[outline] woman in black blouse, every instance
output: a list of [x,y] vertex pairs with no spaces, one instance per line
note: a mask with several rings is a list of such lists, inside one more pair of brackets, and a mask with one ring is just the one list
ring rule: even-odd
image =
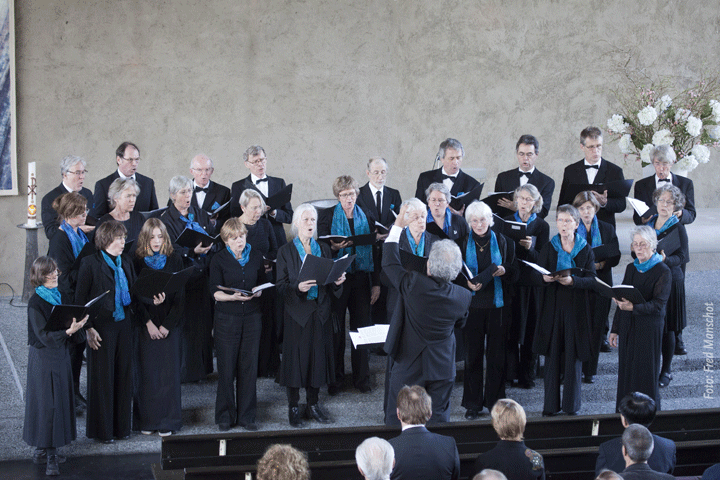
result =
[[246,242],[247,230],[241,219],[232,218],[223,225],[220,236],[227,247],[217,253],[211,261],[209,284],[216,302],[214,332],[218,371],[218,386],[215,411],[215,421],[219,426],[220,431],[226,431],[236,424],[250,431],[257,430],[256,417],[257,396],[256,391],[257,366],[261,327],[261,315],[259,299],[263,291],[250,295],[233,289],[248,291],[266,282],[265,271],[262,254]]
[[127,231],[127,241],[135,241],[144,223],[144,216],[139,212],[134,210],[136,200],[140,192],[140,188],[136,181],[131,178],[118,178],[113,181],[108,190],[108,201],[112,210],[108,213],[102,216],[98,221],[98,226],[104,222],[111,219],[117,220],[124,225]]

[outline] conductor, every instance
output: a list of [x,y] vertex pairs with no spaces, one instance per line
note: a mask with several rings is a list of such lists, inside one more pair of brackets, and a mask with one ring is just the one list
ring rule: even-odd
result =
[[434,243],[429,254],[426,275],[413,271],[406,271],[401,265],[398,242],[405,223],[405,215],[408,205],[403,205],[384,245],[382,266],[390,281],[400,294],[401,298],[390,322],[390,328],[384,349],[391,357],[390,378],[385,419],[386,425],[399,425],[396,413],[396,399],[401,388],[405,385],[420,385],[426,389],[432,400],[432,415],[430,422],[448,422],[450,417],[449,406],[455,375],[455,344],[454,329],[465,324],[472,296],[468,290],[451,283],[457,276],[462,265],[461,252],[455,243],[449,240],[443,240]]

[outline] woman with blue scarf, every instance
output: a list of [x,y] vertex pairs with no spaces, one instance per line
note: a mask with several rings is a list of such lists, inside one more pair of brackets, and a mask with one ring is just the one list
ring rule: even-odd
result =
[[468,225],[463,217],[452,212],[449,207],[451,199],[450,191],[444,183],[432,183],[426,190],[426,196],[428,203],[429,210],[427,218],[428,230],[442,239],[447,238],[452,240],[465,239],[469,232]]
[[134,314],[131,305],[130,289],[136,277],[131,261],[122,253],[125,245],[126,228],[116,220],[110,220],[97,227],[94,240],[98,252],[82,259],[79,271],[75,299],[75,304],[82,305],[105,292],[109,292],[99,303],[99,313],[86,323],[88,349],[87,354],[87,407],[86,436],[110,444],[116,439],[127,439],[131,432],[131,405],[133,385],[131,373],[132,341],[131,319]]
[[[536,325],[540,310],[541,289],[532,282],[532,268],[518,260],[519,273],[517,282],[508,286],[512,321],[509,334],[507,352],[506,378],[509,382],[517,379],[517,387],[528,389],[535,387],[535,375],[537,363],[537,355],[533,353],[532,348]],[[513,197],[515,213],[504,219],[526,224],[526,237],[515,242],[515,254],[517,259],[536,263],[539,252],[549,240],[549,226],[545,220],[538,215],[543,210],[543,199],[535,185],[528,183],[515,189]]]
[[215,300],[215,314],[214,331],[218,373],[218,385],[215,408],[215,421],[221,432],[238,425],[249,431],[257,430],[256,418],[257,400],[256,386],[262,318],[260,298],[262,291],[250,295],[227,289],[235,289],[249,291],[267,281],[262,253],[246,242],[248,230],[240,218],[230,218],[222,227],[220,235],[226,247],[212,258],[209,273],[209,284]]
[[[598,220],[596,213],[602,208],[592,191],[583,191],[576,196],[573,203],[580,213],[581,221],[578,227],[578,233],[580,237],[584,238],[593,251],[595,259],[595,267],[598,278],[608,284],[612,286],[612,268],[618,265],[621,256],[618,239],[614,228],[610,223]],[[604,347],[606,352],[610,351],[606,336],[609,330],[608,319],[611,303],[609,298],[593,293],[590,296],[590,310],[592,314],[591,329],[591,348],[590,359],[582,364],[583,383],[593,384],[596,375],[600,350]]]
[[[317,212],[311,204],[302,204],[293,212],[292,229],[295,239],[281,247],[278,252],[277,269],[277,281],[278,297],[284,300],[284,321],[282,329],[282,358],[277,382],[287,388],[290,426],[298,428],[303,426],[302,417],[310,418],[324,424],[332,421],[319,405],[319,389],[335,380],[333,348],[333,329],[331,317],[331,298],[340,296],[342,292],[341,284],[345,281],[345,273],[331,285],[317,285],[315,281],[298,282],[298,278],[303,262],[307,255],[331,258],[331,250],[326,243],[317,243]],[[299,407],[300,388],[306,388],[307,410],[301,411]]]
[[84,343],[85,335],[83,328],[87,320],[87,316],[78,322],[76,318],[66,330],[52,331],[45,330],[54,305],[60,304],[61,295],[58,289],[58,266],[51,257],[40,257],[34,261],[30,271],[30,284],[35,287],[35,294],[28,300],[28,356],[25,413],[23,439],[28,445],[36,447],[33,457],[33,464],[46,464],[46,475],[59,475],[59,463],[65,462],[65,458],[57,455],[57,448],[76,440],[76,425],[73,378],[71,369],[70,346],[79,343]]
[[[333,396],[343,389],[344,382],[346,337],[345,326],[345,314],[349,310],[349,328],[353,330],[371,325],[371,305],[376,302],[380,294],[380,266],[374,263],[372,245],[355,246],[349,241],[329,242],[334,257],[338,258],[348,254],[357,256],[347,271],[347,279],[340,297],[333,299],[335,372],[336,380],[329,385],[328,392]],[[320,214],[318,221],[318,232],[319,236],[332,235],[352,236],[375,233],[375,225],[370,221],[372,217],[355,203],[360,190],[358,182],[349,176],[340,176],[333,182],[333,192],[339,203],[334,207],[326,209]],[[352,379],[354,387],[363,393],[370,393],[369,350],[351,348]]]
[[140,194],[140,188],[137,182],[131,178],[118,178],[113,181],[108,190],[108,202],[111,209],[110,211],[98,219],[97,226],[109,220],[113,219],[118,221],[124,225],[128,233],[127,241],[135,241],[144,224],[145,218],[139,211],[134,210],[137,198]]
[[[183,312],[183,301],[184,291],[171,294],[162,293],[153,297],[144,297],[139,295],[138,310],[136,317],[135,331],[138,380],[133,397],[133,429],[149,435],[156,431],[162,436],[168,436],[182,427],[181,408],[180,362],[181,332],[179,326]],[[173,274],[183,269],[183,259],[174,250],[165,226],[159,218],[149,218],[139,232],[135,254],[135,270],[138,275],[144,270],[162,271]]]
[[663,261],[662,255],[656,253],[657,241],[655,230],[648,226],[634,227],[631,233],[631,249],[636,258],[634,262],[627,265],[622,285],[631,285],[638,289],[646,301],[640,304],[634,304],[626,300],[614,301],[618,307],[615,313],[610,336],[610,344],[618,349],[618,379],[616,405],[617,411],[622,399],[631,392],[641,392],[654,399],[658,409],[660,409],[660,393],[657,379],[660,371],[660,360],[668,299],[671,294],[672,284],[672,271]]
[[[489,229],[493,224],[493,215],[491,209],[483,202],[475,201],[465,209],[465,218],[471,229],[470,235],[463,240],[461,247],[464,262],[474,277],[494,264],[497,268],[489,282],[481,283],[474,283],[463,278],[464,286],[470,289],[473,294],[466,323],[463,329],[465,351],[464,391],[461,405],[467,409],[465,419],[476,420],[482,414],[484,407],[491,409],[497,400],[505,398],[505,357],[509,322],[503,318],[503,310],[509,283],[516,280],[517,271],[514,244],[503,235]],[[485,375],[483,365],[486,361]]]
[[[544,395],[543,416],[556,416],[562,411],[569,415],[576,415],[581,407],[581,362],[588,360],[591,349],[589,295],[595,284],[595,269],[593,252],[586,240],[576,233],[581,220],[577,209],[571,205],[562,205],[557,208],[556,221],[558,232],[540,251],[537,263],[551,273],[577,266],[587,271],[586,275],[557,276],[541,275],[537,272],[532,273],[536,282],[544,287],[541,310],[533,344],[533,352],[545,356]],[[562,400],[560,394],[561,378],[563,387]]]
[[659,379],[659,387],[666,387],[672,379],[671,364],[675,352],[676,340],[687,324],[686,313],[685,284],[685,264],[689,262],[688,236],[685,227],[676,216],[676,212],[682,211],[685,202],[685,198],[681,191],[674,185],[667,184],[655,190],[652,197],[657,209],[657,214],[650,218],[647,224],[655,229],[658,241],[677,232],[680,243],[680,247],[673,252],[663,251],[659,252],[664,263],[670,268],[672,275],[672,286],[666,309],[666,322],[663,334],[662,355],[662,363]]
[[211,224],[209,214],[200,208],[191,205],[193,190],[192,180],[187,177],[178,175],[170,180],[168,189],[171,203],[159,218],[166,226],[175,251],[181,255],[186,267],[194,266],[198,269],[186,284],[183,320],[180,326],[182,330],[181,363],[181,381],[185,383],[201,381],[213,372],[212,336],[213,320],[213,300],[208,289],[208,269],[212,253],[220,248],[212,245],[205,247],[199,244],[193,248],[184,247],[177,244],[176,240],[186,228],[214,235],[214,229]]
[[[78,268],[72,268],[83,247],[89,242],[88,238],[81,228],[86,223],[87,211],[87,199],[77,192],[62,194],[53,201],[53,208],[57,213],[60,226],[56,234],[51,237],[49,245],[48,256],[55,260],[61,273],[58,280],[58,288],[63,304],[73,304],[77,282]],[[70,344],[70,351],[75,391],[75,405],[80,412],[86,408],[86,400],[80,392],[80,378],[86,342],[84,341]]]

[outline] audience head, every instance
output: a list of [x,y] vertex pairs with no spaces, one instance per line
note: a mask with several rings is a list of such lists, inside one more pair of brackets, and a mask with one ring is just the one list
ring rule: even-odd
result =
[[[656,415],[656,404],[654,400],[646,394],[638,392],[631,392],[621,399],[619,406],[619,412],[624,419],[627,425],[638,424],[649,427]],[[648,230],[652,231],[654,237],[654,229],[647,226],[636,227],[636,231],[641,229],[644,231]]]
[[168,234],[165,224],[158,218],[151,217],[146,220],[138,236],[136,248],[136,256],[140,258],[151,256],[156,252],[163,255],[170,255],[173,251],[172,243]]
[[291,226],[291,232],[293,237],[298,236],[302,238],[312,238],[317,237],[317,211],[314,206],[308,203],[303,203],[294,210]]
[[507,477],[501,472],[497,470],[491,469],[484,469],[474,476],[472,480],[507,480]]
[[629,458],[634,463],[645,463],[651,455],[654,447],[654,441],[652,435],[647,428],[639,424],[632,424],[626,428],[622,436],[623,454]]
[[385,185],[388,169],[387,161],[381,157],[374,157],[368,160],[366,172],[370,182],[376,189],[381,189]]
[[536,159],[539,153],[539,142],[535,136],[527,134],[526,135],[522,135],[516,144],[516,155],[518,159],[520,171],[529,172],[534,167]]
[[31,285],[35,287],[43,285],[49,288],[56,288],[58,276],[59,274],[57,265],[54,259],[48,256],[39,256],[33,263],[30,270],[29,280]]
[[462,256],[459,248],[455,242],[451,240],[445,239],[433,243],[428,258],[428,274],[433,277],[438,278],[446,282],[451,282],[456,278],[462,267]]
[[191,160],[190,171],[192,177],[197,185],[203,188],[207,187],[214,171],[213,160],[204,154],[198,154]]
[[658,178],[663,179],[669,178],[670,170],[672,166],[676,161],[677,158],[675,153],[671,146],[667,145],[658,145],[651,150],[650,155],[651,160]]
[[366,480],[389,480],[394,464],[394,450],[391,444],[386,440],[376,437],[370,437],[362,442],[357,448],[355,454],[356,462],[359,470]]
[[87,162],[79,156],[70,155],[63,158],[60,164],[61,175],[66,186],[70,188],[74,192],[79,192],[83,186],[86,173]]
[[87,199],[79,193],[71,192],[59,196],[52,202],[52,207],[58,215],[58,222],[65,220],[71,223],[71,220],[75,219],[79,221],[82,220],[81,225],[85,223],[85,218],[87,215]]
[[121,144],[116,150],[116,160],[119,170],[124,176],[129,177],[134,175],[141,159],[139,149],[134,143],[126,141]]
[[134,179],[130,178],[116,178],[111,184],[108,190],[108,201],[111,208],[114,209],[118,207],[123,211],[128,212],[133,210],[137,197],[140,193],[140,187]]
[[424,425],[432,417],[432,400],[423,387],[415,385],[413,386],[404,386],[398,394],[397,403],[397,416],[402,423],[408,425]]
[[544,201],[538,190],[534,185],[528,183],[523,186],[518,187],[514,192],[513,197],[514,206],[518,211],[524,208],[530,209],[530,214],[537,213],[541,211]]
[[460,170],[464,154],[464,150],[462,144],[457,140],[452,138],[448,138],[441,143],[436,157],[441,160],[444,169],[447,174],[452,175],[456,174]]
[[308,462],[304,454],[290,445],[280,444],[276,444],[269,447],[263,456],[258,460],[257,469],[257,480],[310,480],[310,472]]
[[604,470],[597,476],[595,480],[623,480],[623,478],[617,473],[611,470]]
[[585,160],[591,164],[596,164],[601,159],[602,151],[602,131],[596,127],[588,127],[581,131],[580,138],[581,148],[585,155]]
[[111,255],[116,256],[122,254],[127,233],[126,227],[122,223],[113,219],[104,222],[96,229],[94,239],[95,244],[98,249],[106,252]]
[[653,203],[660,209],[661,205],[657,205],[662,200],[665,204],[669,204],[673,212],[680,210],[685,206],[686,200],[684,195],[677,186],[669,184],[665,184],[654,190],[652,197]]
[[496,402],[491,411],[492,424],[498,436],[502,440],[519,441],[523,439],[523,435],[526,424],[526,415],[522,406],[512,399],[501,399]]
[[259,178],[264,178],[265,176],[267,160],[266,154],[263,148],[259,145],[250,145],[243,154],[244,165],[249,169],[252,174]]

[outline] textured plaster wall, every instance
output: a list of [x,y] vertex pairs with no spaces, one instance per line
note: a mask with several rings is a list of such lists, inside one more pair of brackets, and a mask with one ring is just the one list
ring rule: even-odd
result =
[[[618,81],[617,66],[625,64],[676,77],[682,87],[697,79],[703,63],[720,65],[720,8],[717,1],[551,1],[323,0],[295,1],[265,0],[143,1],[16,0],[18,156],[21,187],[27,183],[27,161],[37,161],[41,196],[59,183],[58,162],[66,153],[81,155],[89,161],[88,188],[114,169],[114,148],[126,138],[139,144],[143,160],[139,170],[155,178],[163,203],[166,184],[173,174],[187,174],[189,159],[201,151],[215,159],[215,180],[228,185],[247,173],[239,158],[245,147],[256,142],[266,147],[270,173],[295,184],[294,202],[332,196],[330,184],[338,174],[352,174],[364,183],[364,165],[368,157],[381,154],[392,163],[388,184],[400,189],[404,198],[413,194],[417,173],[430,168],[439,142],[450,135],[461,140],[466,147],[465,169],[484,168],[490,191],[498,172],[515,166],[514,145],[520,134],[532,133],[541,140],[540,168],[560,182],[565,165],[580,158],[578,132],[591,123],[602,127],[615,106],[609,90]],[[0,216],[7,222],[0,248],[2,280],[21,288],[25,234],[13,226],[24,221],[25,197],[0,197]],[[712,181],[720,172],[720,156],[716,150],[710,163],[691,173],[699,206],[716,206],[719,195]],[[607,141],[606,158],[623,163],[616,146]],[[639,166],[629,166],[625,176],[639,178]],[[47,242],[41,234],[40,253],[46,252]]]

